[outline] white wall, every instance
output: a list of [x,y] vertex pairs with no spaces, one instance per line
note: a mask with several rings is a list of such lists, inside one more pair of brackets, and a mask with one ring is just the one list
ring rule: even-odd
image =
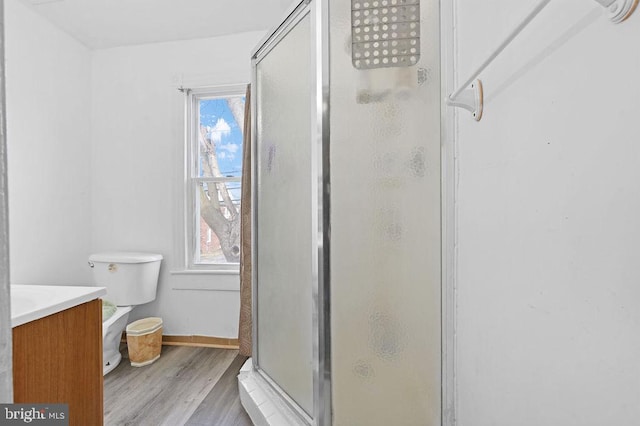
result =
[[[8,231],[8,208],[6,154],[6,125],[1,125],[0,142],[0,234],[1,238],[0,245],[0,403],[13,403],[12,353],[11,335],[12,331],[10,324],[10,303],[9,296],[10,288],[9,284]],[[5,86],[4,63],[0,67],[0,120],[6,124],[5,97]],[[0,56],[4,57],[4,32],[0,37]],[[4,10],[3,1],[0,0],[0,22],[4,22]]]
[[[637,76],[640,69],[640,12],[621,25],[610,24],[599,5],[585,0],[554,1],[482,76],[486,96],[485,117],[477,124],[462,110],[457,135],[457,214],[458,218],[457,309],[457,364],[458,426],[565,426],[636,425],[640,416],[640,253],[637,246],[640,239],[640,83]],[[538,1],[457,0],[457,66],[459,81],[466,77]]]
[[16,0],[5,0],[8,168],[10,217],[11,277],[13,283],[32,284],[87,284],[91,277],[87,262],[89,251],[91,218],[90,213],[90,77],[91,57],[88,49]]
[[[157,301],[133,311],[132,319],[150,315],[163,316],[166,334],[237,337],[239,298],[238,275],[173,275],[168,272],[175,267],[176,213],[179,209],[179,186],[182,138],[182,95],[175,89],[180,85],[213,85],[248,82],[250,78],[250,52],[262,37],[262,31],[216,38],[91,51],[16,0],[6,0],[6,50],[11,259],[12,282],[38,284],[87,284],[92,281],[86,258],[93,252],[107,250],[142,250],[162,253],[164,257]],[[225,291],[197,290],[174,290],[173,287],[225,289]]]
[[[126,47],[95,51],[93,57],[92,114],[92,212],[93,228],[91,246],[93,251],[114,250],[129,250],[158,252],[164,256],[157,301],[134,310],[133,318],[151,315],[163,316],[166,334],[181,335],[193,334],[237,338],[239,303],[239,279],[237,275],[175,275],[170,273],[179,263],[175,253],[178,236],[175,231],[177,214],[181,206],[180,168],[182,164],[183,128],[183,96],[176,88],[182,84],[188,87],[248,83],[250,79],[250,53],[264,34],[260,31],[216,38]],[[232,291],[176,290],[180,286],[197,288],[211,286]]]

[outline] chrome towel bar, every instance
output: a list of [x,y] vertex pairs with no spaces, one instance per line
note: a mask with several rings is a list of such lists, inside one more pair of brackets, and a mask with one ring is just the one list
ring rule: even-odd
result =
[[[524,19],[521,23],[512,30],[506,38],[472,74],[472,75],[446,98],[445,102],[449,106],[464,108],[472,113],[473,118],[477,121],[481,120],[483,109],[483,89],[481,81],[477,79],[481,72],[485,70],[495,59],[519,34],[552,0],[542,0]],[[609,18],[613,23],[620,23],[627,19],[633,12],[636,8],[640,0],[593,0],[608,10]]]

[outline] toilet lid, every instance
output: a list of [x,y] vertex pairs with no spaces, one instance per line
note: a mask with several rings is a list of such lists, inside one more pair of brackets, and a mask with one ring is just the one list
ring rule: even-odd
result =
[[89,261],[92,262],[119,263],[145,263],[157,261],[163,259],[162,254],[134,252],[105,252],[103,253],[97,253],[89,256]]

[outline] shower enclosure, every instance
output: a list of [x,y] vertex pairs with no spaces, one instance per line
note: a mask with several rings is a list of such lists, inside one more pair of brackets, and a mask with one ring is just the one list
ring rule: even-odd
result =
[[299,424],[332,425],[435,425],[441,423],[441,290],[440,115],[439,2],[414,0],[309,0],[294,4],[285,18],[252,53],[253,145],[253,319],[253,373],[268,390],[274,406],[288,410]]

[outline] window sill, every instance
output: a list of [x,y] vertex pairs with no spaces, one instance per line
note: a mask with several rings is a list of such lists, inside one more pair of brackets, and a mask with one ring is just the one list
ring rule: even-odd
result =
[[239,275],[239,270],[224,270],[220,269],[216,270],[196,270],[192,269],[190,270],[187,269],[183,270],[174,270],[170,271],[170,275]]
[[[174,270],[169,273],[176,276],[172,281],[171,289],[176,290],[215,291],[227,291],[238,292],[240,288],[239,271],[235,270]],[[183,278],[176,278],[180,276]]]

